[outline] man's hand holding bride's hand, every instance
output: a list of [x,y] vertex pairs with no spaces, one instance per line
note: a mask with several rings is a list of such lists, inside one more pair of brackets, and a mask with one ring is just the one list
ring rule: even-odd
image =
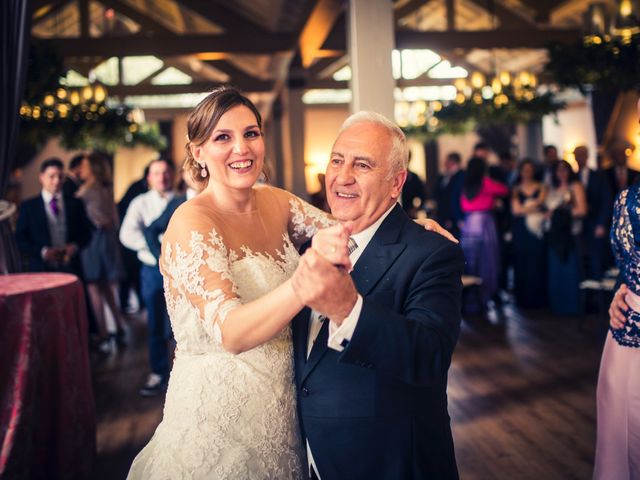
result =
[[333,265],[343,267],[348,273],[353,268],[349,259],[348,244],[349,238],[352,228],[352,222],[346,222],[343,224],[338,224],[331,227],[319,230],[313,237],[311,247],[318,254],[323,257]]
[[[357,291],[347,269],[351,266],[350,262],[345,265],[345,258],[334,257],[338,249],[336,245],[336,252],[325,256],[318,253],[315,248],[309,248],[301,258],[297,269],[292,276],[292,285],[296,294],[302,303],[326,316],[339,325],[349,314],[357,301]],[[318,246],[322,248],[322,243]]]

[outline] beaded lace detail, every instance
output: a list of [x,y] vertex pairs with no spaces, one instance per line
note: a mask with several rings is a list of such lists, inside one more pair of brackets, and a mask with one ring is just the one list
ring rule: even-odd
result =
[[220,326],[229,312],[241,304],[255,300],[272,290],[291,276],[299,259],[296,246],[330,220],[294,197],[280,190],[269,188],[260,194],[260,205],[265,207],[242,219],[219,213],[214,214],[189,207],[188,202],[174,214],[199,219],[183,223],[173,219],[165,235],[160,265],[164,276],[166,301],[176,342],[176,356],[168,387],[163,420],[150,442],[136,458],[128,475],[133,479],[302,479],[301,444],[296,416],[291,331],[288,326],[271,341],[237,356],[225,351],[221,343]]
[[[622,280],[636,295],[640,294],[640,186],[634,185],[620,193],[615,202],[611,235],[611,241],[617,265],[620,269]],[[621,345],[636,348],[640,347],[640,313],[630,308],[626,314],[627,320],[621,329],[612,329],[613,338]]]

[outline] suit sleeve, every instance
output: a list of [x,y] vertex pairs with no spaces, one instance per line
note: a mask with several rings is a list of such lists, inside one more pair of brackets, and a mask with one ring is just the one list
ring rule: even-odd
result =
[[177,207],[178,206],[174,198],[160,216],[147,227],[144,230],[144,236],[150,251],[157,260],[159,259],[161,251],[161,244],[159,238],[166,230],[172,215]]
[[16,242],[19,250],[23,253],[36,258],[40,258],[42,248],[46,246],[41,242],[37,241],[35,233],[32,228],[32,224],[29,220],[29,217],[34,214],[28,210],[30,210],[31,203],[25,203],[20,207],[15,234]]
[[408,384],[427,386],[445,380],[459,332],[461,317],[460,311],[462,286],[461,277],[464,262],[462,252],[458,246],[448,243],[439,248],[423,261],[410,284],[401,311],[395,311],[388,306],[376,303],[374,298],[364,298],[363,307],[353,337],[341,356],[340,361],[375,369],[382,374],[397,378]]

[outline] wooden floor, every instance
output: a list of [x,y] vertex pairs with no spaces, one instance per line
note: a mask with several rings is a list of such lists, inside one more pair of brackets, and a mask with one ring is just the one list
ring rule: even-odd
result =
[[[500,319],[493,315],[489,324],[471,319],[464,324],[449,377],[449,404],[460,476],[464,480],[507,479],[543,479],[548,480],[591,479],[595,439],[595,389],[606,320],[594,315],[585,317],[581,331],[576,326],[576,319],[553,317],[545,312],[523,315],[507,305]],[[134,456],[149,440],[162,416],[163,398],[142,398],[136,393],[147,373],[147,366],[143,318],[137,317],[131,321],[131,345],[108,359],[93,357],[95,394],[98,419],[98,454],[93,479],[124,479]]]

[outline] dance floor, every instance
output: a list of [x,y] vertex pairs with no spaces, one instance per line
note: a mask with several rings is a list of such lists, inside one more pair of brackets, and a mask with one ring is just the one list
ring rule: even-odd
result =
[[[509,479],[554,480],[591,479],[595,440],[595,390],[606,321],[602,316],[591,315],[583,319],[583,328],[578,330],[575,319],[550,316],[544,312],[522,315],[507,305],[503,318],[491,317],[491,323],[470,320],[464,324],[449,377],[449,408],[452,419],[458,466],[462,480]],[[131,341],[127,348],[109,358],[93,358],[94,382],[98,420],[98,455],[93,479],[123,479],[133,458],[150,438],[162,416],[163,398],[142,398],[136,393],[147,372],[143,317],[133,317],[131,324]]]

